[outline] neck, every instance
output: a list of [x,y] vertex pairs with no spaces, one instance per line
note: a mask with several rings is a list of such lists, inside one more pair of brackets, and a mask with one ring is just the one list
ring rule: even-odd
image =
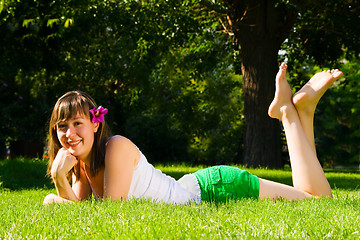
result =
[[83,157],[78,156],[80,157],[78,157],[79,159],[80,160],[85,163],[88,167],[90,167],[91,159],[92,154],[91,153],[93,152],[90,152],[87,156]]

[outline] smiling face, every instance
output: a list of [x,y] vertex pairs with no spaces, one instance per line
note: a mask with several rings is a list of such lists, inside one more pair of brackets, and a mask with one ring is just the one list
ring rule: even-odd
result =
[[78,113],[73,117],[64,121],[60,121],[56,126],[57,137],[62,147],[66,149],[73,155],[86,163],[90,163],[91,153],[92,148],[94,141],[94,135],[97,131],[100,123],[91,123],[90,116],[86,116],[83,114]]
[[[98,107],[94,100],[91,96],[84,92],[76,90],[78,91],[69,91],[59,98],[53,108],[49,124],[49,133],[48,146],[49,162],[47,172],[51,174],[52,165],[60,149],[65,148],[71,153],[90,167],[91,174],[95,176],[99,170],[103,168],[105,163],[106,142],[110,135],[105,121],[94,123],[91,120],[90,110]],[[77,177],[75,178],[80,179],[79,162],[71,171]]]

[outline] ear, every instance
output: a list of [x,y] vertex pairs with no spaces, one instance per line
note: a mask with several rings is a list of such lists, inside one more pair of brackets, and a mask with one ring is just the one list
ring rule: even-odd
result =
[[98,122],[94,123],[93,124],[94,128],[94,132],[95,134],[98,130],[100,123]]

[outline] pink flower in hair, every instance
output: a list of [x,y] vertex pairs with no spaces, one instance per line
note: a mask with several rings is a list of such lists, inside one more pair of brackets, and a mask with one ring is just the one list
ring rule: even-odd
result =
[[94,108],[90,110],[91,116],[92,114],[92,121],[93,123],[100,122],[104,122],[104,116],[108,111],[108,109],[104,108],[101,106],[97,107],[99,108]]

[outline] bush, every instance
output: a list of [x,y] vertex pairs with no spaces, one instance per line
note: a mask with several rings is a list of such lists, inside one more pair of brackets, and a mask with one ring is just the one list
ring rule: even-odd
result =
[[25,189],[36,188],[46,188],[50,186],[50,178],[46,177],[47,162],[43,160],[39,159],[32,159],[20,157],[18,158],[12,158],[0,160],[0,188],[7,188],[13,190]]

